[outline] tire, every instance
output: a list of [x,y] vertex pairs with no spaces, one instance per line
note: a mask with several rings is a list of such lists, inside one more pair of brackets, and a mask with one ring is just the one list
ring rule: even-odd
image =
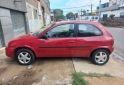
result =
[[21,65],[29,65],[33,63],[35,59],[35,55],[34,54],[31,50],[27,49],[19,49],[15,54],[15,58],[17,62]]
[[94,51],[91,57],[92,62],[97,65],[105,65],[109,60],[109,54],[110,56],[109,52],[103,49],[98,50]]

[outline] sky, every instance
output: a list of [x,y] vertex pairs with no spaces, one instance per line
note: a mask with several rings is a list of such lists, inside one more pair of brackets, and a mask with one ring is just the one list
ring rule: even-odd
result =
[[[93,11],[95,11],[97,6],[99,6],[99,0],[48,0],[50,1],[50,5],[51,9],[62,9],[64,13],[64,15],[68,13],[69,12],[77,13],[77,12],[82,10],[80,9],[85,10],[89,10],[90,12],[91,8],[91,4],[93,4]],[[103,3],[109,2],[109,0],[102,0],[102,4]],[[72,8],[74,7],[79,7],[81,8]],[[69,8],[70,9],[65,9],[65,8]],[[80,7],[82,6],[86,6],[84,7]]]

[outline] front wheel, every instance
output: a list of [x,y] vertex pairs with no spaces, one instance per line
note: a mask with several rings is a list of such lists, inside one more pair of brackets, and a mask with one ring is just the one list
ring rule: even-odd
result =
[[34,59],[35,61],[35,57],[33,53],[33,52],[27,49],[19,49],[16,54],[15,57],[18,63],[22,65],[31,65],[29,64],[33,63]]
[[106,64],[109,60],[109,55],[108,51],[104,50],[105,49],[102,49],[94,51],[91,57],[93,63],[97,65],[102,65]]

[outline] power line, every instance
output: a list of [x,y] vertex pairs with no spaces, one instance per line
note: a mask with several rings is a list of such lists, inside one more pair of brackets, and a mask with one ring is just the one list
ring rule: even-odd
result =
[[90,4],[95,0],[90,0],[86,5]]
[[56,8],[59,9],[71,9],[84,7],[90,6],[91,5],[86,5],[84,6],[76,7],[64,8]]

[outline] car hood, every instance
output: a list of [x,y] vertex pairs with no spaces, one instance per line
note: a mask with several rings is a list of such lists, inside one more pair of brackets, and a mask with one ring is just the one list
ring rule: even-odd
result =
[[22,40],[20,39],[25,40],[31,39],[36,37],[37,36],[32,36],[32,34],[27,34],[22,36],[21,36],[14,39],[15,40]]

